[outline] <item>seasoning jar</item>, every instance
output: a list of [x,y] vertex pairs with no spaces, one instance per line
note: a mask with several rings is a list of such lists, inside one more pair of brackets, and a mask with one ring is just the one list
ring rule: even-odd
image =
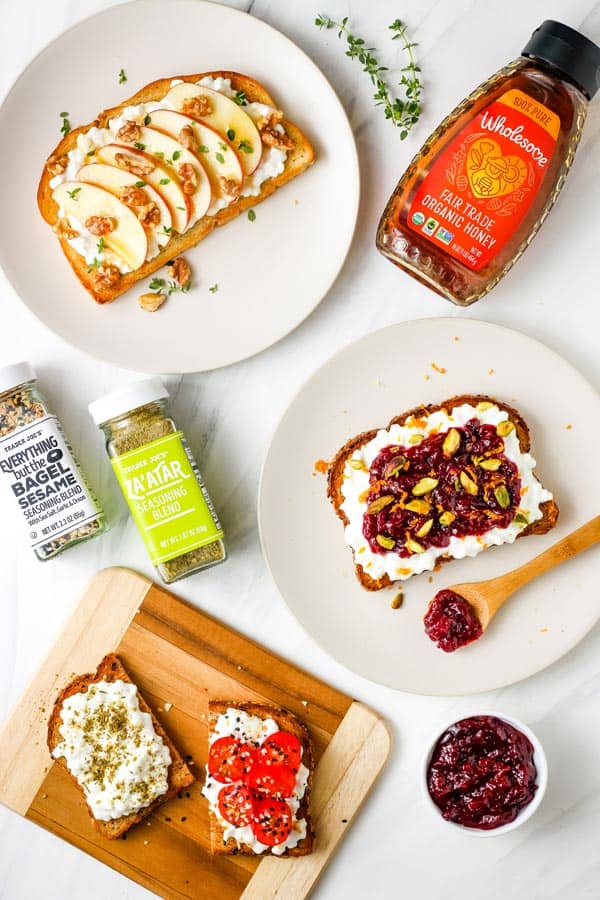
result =
[[536,30],[522,52],[521,57],[496,73],[461,103],[429,137],[397,185],[379,224],[376,241],[378,249],[401,269],[457,305],[468,306],[490,291],[526,250],[551,209],[565,181],[579,142],[589,101],[600,88],[600,48],[582,34],[558,22],[547,20]]
[[158,377],[139,382],[94,401],[89,406],[90,414],[105,434],[107,451],[115,474],[151,560],[163,581],[168,584],[224,561],[227,557],[222,528],[193,456],[182,431],[178,430],[168,411],[168,392]]
[[58,419],[51,411],[38,386],[34,370],[27,361],[0,368],[0,478],[18,505],[31,547],[38,559],[45,561],[74,546],[90,539],[106,530],[104,513],[78,465]]

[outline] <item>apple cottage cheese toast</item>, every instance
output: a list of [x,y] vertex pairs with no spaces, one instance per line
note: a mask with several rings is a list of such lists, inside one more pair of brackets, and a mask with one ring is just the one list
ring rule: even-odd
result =
[[38,189],[38,204],[43,217],[55,230],[62,248],[79,280],[99,304],[112,300],[206,237],[210,232],[260,202],[315,161],[313,147],[297,126],[285,118],[265,88],[250,77],[232,72],[222,71],[157,80],[141,90],[120,106],[103,111],[94,122],[69,132],[48,158]]
[[536,462],[530,454],[530,433],[524,420],[516,410],[495,399],[477,395],[461,395],[434,406],[419,407],[394,418],[385,429],[368,431],[350,439],[335,456],[328,469],[328,495],[345,528],[345,539],[352,551],[357,577],[366,590],[379,590],[457,558],[473,557],[489,547],[511,542],[527,534],[544,534],[557,524],[558,508],[551,493],[544,488],[534,474]]
[[313,847],[313,833],[309,809],[313,764],[311,740],[307,730],[291,713],[269,704],[213,700],[209,702],[209,749],[205,783],[202,792],[209,802],[211,853],[217,854],[273,855],[277,857],[290,857],[311,854]]
[[195,779],[183,759],[131,680],[117,656],[109,654],[100,663],[95,674],[78,676],[62,690],[55,703],[48,724],[48,747],[53,758],[65,767],[84,797],[94,827],[104,838],[113,839],[123,836],[130,828],[144,819],[159,805],[193,783]]

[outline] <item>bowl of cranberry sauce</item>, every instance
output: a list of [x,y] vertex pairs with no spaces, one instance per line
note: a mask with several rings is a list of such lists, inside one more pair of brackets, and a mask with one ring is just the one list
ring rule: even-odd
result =
[[510,831],[529,819],[541,803],[547,784],[547,763],[544,751],[537,737],[525,724],[511,717],[493,712],[486,712],[455,721],[438,734],[428,749],[423,762],[423,780],[428,804],[440,819],[451,827],[481,837],[496,835]]

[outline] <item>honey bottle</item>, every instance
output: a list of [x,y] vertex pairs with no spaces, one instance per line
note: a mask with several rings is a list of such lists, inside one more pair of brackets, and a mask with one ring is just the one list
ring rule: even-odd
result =
[[565,181],[580,138],[589,101],[600,88],[600,48],[582,34],[563,24],[548,19],[535,31],[519,57],[482,84],[447,117],[425,143],[397,185],[379,223],[376,242],[381,253],[425,285],[459,306],[468,306],[490,291],[524,253],[551,209]]

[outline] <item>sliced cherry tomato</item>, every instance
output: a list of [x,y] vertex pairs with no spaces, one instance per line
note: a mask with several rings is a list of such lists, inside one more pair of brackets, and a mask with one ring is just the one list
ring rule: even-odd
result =
[[273,734],[263,742],[259,749],[259,753],[260,761],[266,764],[275,764],[290,767],[294,772],[298,772],[301,763],[302,747],[300,740],[294,735],[284,731],[280,731]]
[[292,815],[289,805],[282,800],[271,799],[255,800],[253,816],[251,824],[253,832],[258,841],[268,846],[274,846],[283,843],[291,832]]
[[251,769],[256,759],[256,750],[250,745],[230,737],[218,738],[210,747],[208,765],[209,774],[218,782],[227,783],[243,780]]
[[296,784],[296,776],[293,770],[286,766],[271,764],[256,763],[246,777],[246,783],[252,792],[260,796],[275,797],[281,799],[293,796]]
[[231,824],[237,827],[244,827],[250,825],[253,819],[253,800],[249,790],[244,784],[227,784],[220,792],[218,796],[218,804],[220,812],[224,819]]

